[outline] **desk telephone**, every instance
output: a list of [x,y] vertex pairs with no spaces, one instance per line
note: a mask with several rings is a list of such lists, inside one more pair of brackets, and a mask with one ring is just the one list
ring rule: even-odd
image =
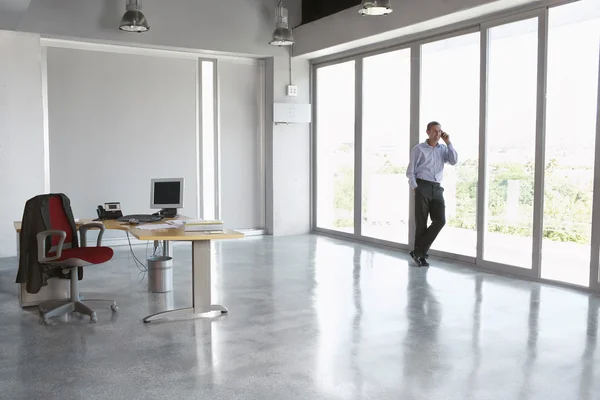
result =
[[99,205],[97,209],[98,219],[96,220],[117,220],[121,222],[128,222],[132,224],[155,222],[162,220],[164,217],[156,214],[150,215],[144,214],[140,214],[128,215],[124,216],[122,212],[120,202],[111,202],[109,203],[104,203],[105,206]]
[[98,219],[100,220],[104,220],[117,219],[123,217],[123,214],[121,209],[120,202],[110,202],[108,203],[104,203],[105,206],[99,205],[97,209]]

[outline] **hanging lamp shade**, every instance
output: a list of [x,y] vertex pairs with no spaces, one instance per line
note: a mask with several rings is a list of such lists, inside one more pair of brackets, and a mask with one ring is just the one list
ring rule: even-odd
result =
[[358,12],[362,15],[375,16],[387,15],[393,12],[390,0],[362,0],[360,8]]
[[140,8],[140,0],[126,0],[126,11],[122,18],[119,29],[123,31],[140,33],[145,32],[149,30],[149,25],[145,16]]
[[276,28],[273,34],[272,40],[270,42],[271,45],[278,46],[290,46],[295,43],[292,31],[289,27],[288,22],[288,10],[283,7],[282,1],[280,1],[276,9]]

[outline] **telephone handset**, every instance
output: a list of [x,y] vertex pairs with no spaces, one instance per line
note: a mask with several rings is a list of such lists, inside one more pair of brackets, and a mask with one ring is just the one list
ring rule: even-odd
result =
[[104,203],[104,206],[100,205],[97,207],[98,220],[106,220],[117,219],[123,216],[121,209],[120,202],[111,202],[109,203]]

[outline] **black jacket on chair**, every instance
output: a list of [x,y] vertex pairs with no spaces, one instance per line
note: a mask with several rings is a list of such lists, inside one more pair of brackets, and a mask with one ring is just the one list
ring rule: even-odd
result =
[[[25,206],[19,239],[20,243],[19,270],[17,274],[16,283],[26,283],[26,291],[29,293],[38,293],[42,286],[47,285],[47,279],[52,277],[65,278],[69,278],[69,275],[65,276],[59,268],[48,268],[38,262],[38,258],[37,233],[51,229],[49,205],[49,200],[51,196],[60,196],[62,201],[63,207],[69,221],[73,234],[71,246],[73,248],[79,247],[77,234],[77,230],[68,197],[63,194],[46,194],[34,197],[27,201]],[[80,281],[83,276],[83,268],[78,267],[78,277]],[[46,249],[50,249],[51,245],[51,237],[46,239]]]

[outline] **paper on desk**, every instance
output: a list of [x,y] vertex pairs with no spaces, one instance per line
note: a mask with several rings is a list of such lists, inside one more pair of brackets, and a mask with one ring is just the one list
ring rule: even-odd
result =
[[183,227],[185,224],[185,220],[167,220],[166,223],[167,224],[177,227]]
[[148,224],[146,225],[139,225],[135,227],[136,229],[145,230],[156,230],[173,229],[177,229],[178,227],[173,225],[167,224]]

